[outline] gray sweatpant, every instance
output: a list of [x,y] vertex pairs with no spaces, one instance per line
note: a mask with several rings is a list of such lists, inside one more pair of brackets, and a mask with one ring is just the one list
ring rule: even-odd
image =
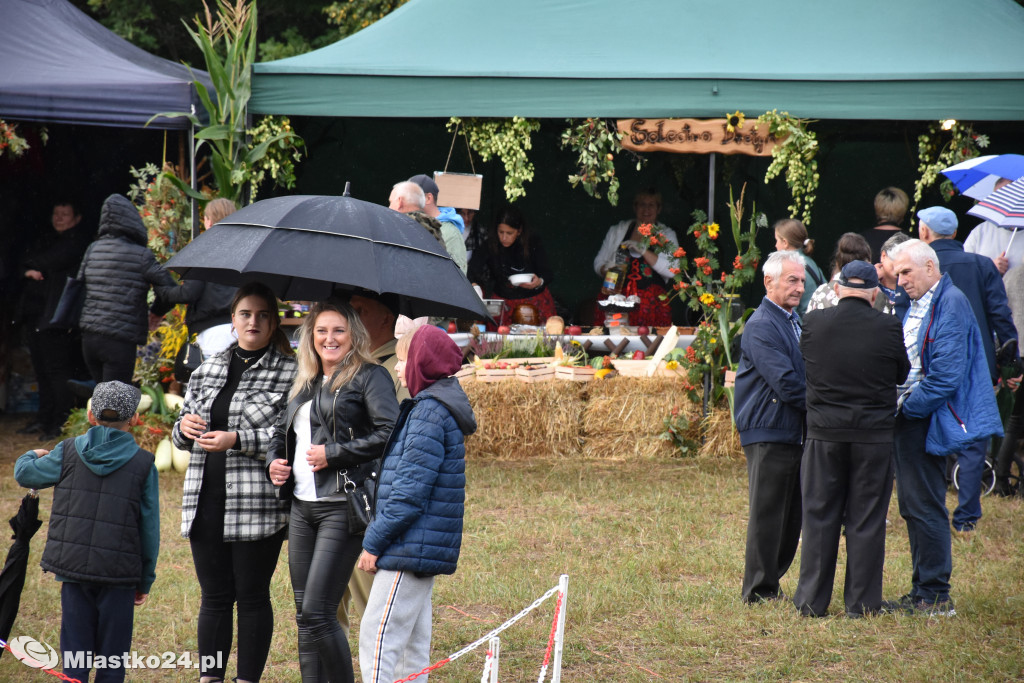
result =
[[[421,671],[429,665],[432,618],[432,594],[434,576],[420,578],[409,572],[378,570],[374,577],[373,584],[360,626],[359,659],[363,683],[390,683]],[[428,677],[424,675],[416,681],[426,681]]]

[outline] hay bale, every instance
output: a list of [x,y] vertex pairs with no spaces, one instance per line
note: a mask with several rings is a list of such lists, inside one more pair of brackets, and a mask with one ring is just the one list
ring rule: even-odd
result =
[[508,459],[578,457],[582,440],[583,393],[587,385],[574,382],[552,382],[535,383],[507,382],[493,383],[469,382],[463,386],[475,414],[478,426],[477,432],[466,439],[467,455],[471,457],[484,456]]
[[738,433],[733,422],[728,406],[713,409],[703,423],[703,429],[705,440],[699,451],[699,455],[715,457],[744,457]]
[[620,377],[608,380],[593,382],[588,385],[587,401],[583,419],[584,443],[583,456],[594,458],[645,458],[674,455],[676,451],[671,442],[660,438],[664,428],[663,421],[674,405],[684,410],[691,421],[694,437],[699,439],[699,409],[687,400],[678,380],[670,378]]

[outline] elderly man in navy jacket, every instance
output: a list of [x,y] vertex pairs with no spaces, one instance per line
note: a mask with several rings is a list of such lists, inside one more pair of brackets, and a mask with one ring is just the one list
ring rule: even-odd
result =
[[[933,249],[938,258],[941,273],[948,274],[954,285],[967,297],[979,327],[987,366],[993,384],[997,379],[997,361],[993,339],[993,333],[1001,346],[1017,338],[1002,279],[992,260],[982,255],[966,252],[963,245],[954,239],[958,225],[956,214],[944,207],[931,207],[919,211],[917,215],[920,220],[920,239]],[[981,439],[965,446],[956,457],[960,467],[958,482],[958,505],[953,514],[953,527],[959,531],[972,531],[982,515],[980,499],[981,481],[989,439]]]
[[799,347],[801,321],[794,309],[800,304],[805,282],[804,262],[798,251],[779,251],[771,254],[763,266],[766,296],[747,322],[741,340],[741,353],[735,385],[735,420],[747,461],[749,488],[749,511],[742,596],[744,602],[751,603],[785,598],[778,583],[790,566],[798,546],[801,524],[800,468],[805,418],[805,370]]
[[919,240],[909,240],[891,251],[899,281],[913,302],[903,321],[904,341],[911,364],[909,375],[900,387],[894,439],[894,461],[900,513],[907,525],[912,561],[912,590],[895,602],[883,603],[883,608],[937,616],[955,616],[955,610],[949,594],[952,569],[951,538],[946,500],[945,457],[979,440],[1003,434],[984,352],[984,342],[967,298],[939,268],[939,258],[930,246]]
[[880,295],[875,267],[865,261],[853,261],[844,266],[834,287],[839,300],[837,307],[807,313],[800,345],[806,365],[807,389],[807,439],[801,467],[803,522],[800,575],[794,601],[803,616],[824,616],[831,601],[842,525],[846,525],[847,558],[844,597],[847,616],[855,618],[880,611],[882,596],[886,519],[893,483],[892,447],[898,386],[906,379],[909,367],[900,321],[871,307]]

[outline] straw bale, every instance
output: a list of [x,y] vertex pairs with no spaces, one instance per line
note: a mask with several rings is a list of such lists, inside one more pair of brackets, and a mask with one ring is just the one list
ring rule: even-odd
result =
[[470,382],[463,386],[473,408],[478,426],[477,432],[466,439],[468,456],[484,456],[511,459],[566,457],[578,457],[582,440],[582,431],[585,384],[573,382],[557,382],[525,383],[512,381],[495,383]]
[[584,444],[582,452],[584,457],[601,458],[643,458],[674,455],[672,442],[659,438],[664,429],[663,420],[675,405],[686,411],[694,428],[694,437],[698,439],[699,412],[686,398],[678,381],[671,378],[619,377],[608,380],[589,383],[586,407],[583,418]]
[[738,433],[734,425],[729,409],[725,406],[711,411],[703,423],[705,440],[699,451],[699,455],[715,457],[744,457]]

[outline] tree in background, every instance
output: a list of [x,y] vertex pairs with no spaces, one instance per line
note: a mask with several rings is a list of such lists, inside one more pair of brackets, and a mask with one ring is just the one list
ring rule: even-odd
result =
[[[299,54],[325,46],[362,29],[404,4],[408,0],[342,0],[330,4],[322,0],[264,0],[259,4],[260,22],[258,36],[258,61],[269,61]],[[130,42],[156,55],[178,62],[194,65],[202,64],[202,53],[185,31],[167,29],[178,25],[181,18],[194,15],[196,0],[70,0],[75,6]]]

